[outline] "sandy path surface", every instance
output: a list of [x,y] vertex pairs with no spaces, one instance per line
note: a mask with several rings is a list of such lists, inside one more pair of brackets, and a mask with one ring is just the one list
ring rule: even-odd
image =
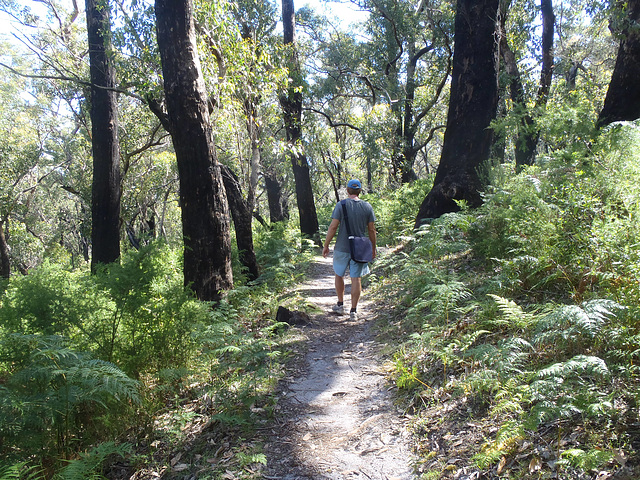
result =
[[[300,286],[300,292],[325,313],[312,316],[310,324],[301,329],[308,339],[305,358],[286,379],[281,388],[280,409],[265,450],[269,461],[263,477],[269,479],[367,479],[402,480],[414,479],[406,420],[393,404],[393,396],[383,370],[378,345],[371,330],[373,306],[368,303],[365,290],[358,309],[360,319],[351,322],[348,315],[339,316],[331,312],[331,306],[336,302],[331,261],[318,256],[310,281]],[[349,304],[349,286],[344,304]]]

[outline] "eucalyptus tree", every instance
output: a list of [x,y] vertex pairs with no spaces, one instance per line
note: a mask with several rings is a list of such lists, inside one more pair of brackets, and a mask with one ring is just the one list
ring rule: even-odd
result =
[[73,142],[74,126],[66,114],[59,113],[60,102],[45,89],[38,79],[29,79],[22,73],[33,69],[29,57],[15,51],[13,46],[2,44],[4,68],[0,68],[0,160],[2,168],[0,175],[0,274],[6,278],[15,270],[25,273],[39,264],[45,255],[62,260],[66,257],[65,247],[77,252],[79,245],[69,238],[78,234],[78,218],[67,219],[67,212],[75,210],[75,198],[62,188],[70,171],[73,155],[83,156],[83,141]]
[[[537,146],[540,138],[540,128],[537,124],[537,119],[546,107],[549,98],[553,75],[554,63],[554,51],[553,53],[555,16],[551,0],[540,0],[540,10],[542,21],[540,80],[534,102],[530,101],[527,97],[523,80],[518,65],[518,58],[509,44],[507,30],[507,20],[512,3],[512,0],[501,0],[500,4],[499,39],[500,51],[509,85],[513,109],[518,118],[518,133],[515,143],[515,151],[516,169],[520,170],[524,165],[533,165],[536,155]],[[528,105],[533,103],[533,107],[529,109]],[[529,18],[531,24],[533,19]]]
[[120,122],[121,128],[119,137],[121,156],[122,188],[121,217],[128,241],[136,248],[160,237],[175,246],[182,242],[178,203],[178,175],[175,160],[170,149],[170,137],[149,109],[134,97],[121,96],[119,104]]
[[120,257],[120,201],[121,197],[120,158],[118,134],[117,96],[114,90],[116,85],[115,72],[109,53],[111,46],[110,35],[111,27],[109,0],[85,0],[89,52],[91,87],[90,110],[93,163],[92,210],[92,254],[91,267],[94,272],[98,265],[115,262]]
[[[276,91],[283,81],[282,69],[277,67],[273,60],[276,53],[277,38],[274,33],[276,25],[276,5],[268,0],[243,0],[227,8],[212,2],[203,2],[200,12],[198,29],[203,40],[204,64],[205,77],[209,80],[210,91],[216,91],[215,123],[220,124],[218,135],[221,161],[224,165],[223,178],[235,228],[239,257],[250,281],[258,277],[259,271],[253,244],[252,220],[254,216],[263,221],[257,210],[260,174],[272,170],[263,160],[263,149],[274,141],[268,134],[276,119],[273,113],[273,107],[277,102]],[[237,124],[244,123],[244,132],[240,128],[224,129],[222,125]]]
[[614,11],[614,32],[621,38],[615,66],[604,104],[598,119],[598,126],[604,126],[616,121],[640,119],[640,84],[638,80],[640,76],[640,32],[638,26],[640,22],[640,0],[630,0],[624,3],[625,8],[621,11],[618,5]]
[[[363,52],[353,33],[341,29],[332,24],[330,20],[308,8],[298,10],[297,21],[307,40],[305,49],[314,53],[306,55],[305,65],[307,73],[309,95],[304,108],[305,113],[308,150],[313,158],[318,159],[316,168],[318,172],[326,172],[336,200],[339,200],[339,188],[344,186],[349,177],[361,177],[362,166],[366,169],[366,183],[368,192],[373,190],[371,159],[362,160],[362,132],[359,125],[371,107],[367,93],[362,91],[362,77],[356,73],[362,59]],[[325,188],[316,181],[316,190]]]
[[396,140],[391,160],[395,176],[404,184],[416,178],[414,167],[417,154],[433,140],[437,131],[443,128],[443,111],[438,108],[445,94],[451,71],[452,49],[451,44],[453,11],[448,1],[421,0],[418,4],[402,0],[363,0],[360,5],[372,12],[367,25],[367,33],[370,38],[366,45],[361,77],[370,90],[372,103],[384,102],[392,112],[395,122],[393,135]]
[[18,225],[19,210],[24,209],[27,196],[33,193],[30,184],[37,180],[38,169],[42,160],[40,148],[36,140],[38,136],[34,126],[39,122],[30,114],[28,106],[20,99],[20,90],[27,85],[19,78],[2,69],[0,73],[0,157],[2,164],[0,179],[0,277],[9,278],[13,264],[25,271],[25,266],[20,260],[11,254],[10,240],[12,236],[12,227]]
[[[61,233],[60,243],[70,250],[74,264],[76,253],[80,252],[86,261],[90,260],[91,173],[86,174],[86,166],[90,165],[90,124],[87,107],[90,86],[87,56],[87,36],[77,3],[52,2],[32,10],[28,4],[22,8],[17,4],[9,2],[2,5],[9,13],[18,26],[13,32],[14,42],[19,44],[25,59],[31,59],[30,63],[14,64],[11,70],[27,80],[25,92],[34,96],[35,104],[44,106],[55,119],[50,123],[49,144],[45,157],[58,158],[61,166],[56,170],[59,182],[75,205],[64,202],[57,204],[65,210],[57,215],[66,227]],[[57,175],[49,175],[49,181]]]
[[478,206],[481,202],[480,193],[482,186],[477,168],[488,159],[493,137],[490,125],[496,114],[498,99],[498,50],[495,40],[498,12],[498,0],[458,0],[456,12],[453,69],[447,124],[441,157],[432,188],[422,203],[416,218],[415,227],[419,227],[425,219],[438,217],[445,213],[460,210],[456,200],[464,200],[471,206]]
[[158,45],[161,57],[167,111],[166,124],[173,140],[180,178],[180,201],[182,209],[182,223],[184,243],[184,281],[203,300],[219,300],[223,291],[232,287],[229,210],[209,119],[208,101],[197,48],[193,3],[189,0],[172,1],[156,0],[155,9]]
[[293,172],[301,233],[310,238],[318,239],[319,227],[311,180],[309,164],[302,147],[302,134],[303,84],[302,73],[296,44],[294,0],[282,0],[283,39],[286,50],[286,60],[289,70],[289,84],[287,90],[280,95],[280,102],[282,106],[284,123]]

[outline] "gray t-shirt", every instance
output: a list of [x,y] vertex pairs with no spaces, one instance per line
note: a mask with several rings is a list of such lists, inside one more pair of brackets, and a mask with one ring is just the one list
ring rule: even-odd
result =
[[[353,199],[347,198],[346,205],[350,228],[352,235],[368,237],[368,224],[375,221],[375,216],[372,206],[366,201],[358,199]],[[347,230],[344,225],[342,205],[339,202],[334,209],[331,218],[339,220],[340,224],[334,249],[343,252],[350,252]]]

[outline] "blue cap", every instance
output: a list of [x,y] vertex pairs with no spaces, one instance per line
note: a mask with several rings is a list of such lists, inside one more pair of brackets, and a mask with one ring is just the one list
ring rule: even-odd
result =
[[349,188],[356,189],[361,189],[362,187],[361,182],[357,179],[352,179],[347,183],[347,187]]

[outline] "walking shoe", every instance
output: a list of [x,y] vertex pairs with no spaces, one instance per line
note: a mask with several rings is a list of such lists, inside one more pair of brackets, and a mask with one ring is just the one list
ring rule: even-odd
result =
[[352,321],[356,321],[358,319],[358,315],[357,312],[352,312],[354,311],[350,312],[350,320]]
[[339,315],[343,315],[344,313],[344,305],[337,305],[337,304],[332,306],[332,311],[337,314]]

